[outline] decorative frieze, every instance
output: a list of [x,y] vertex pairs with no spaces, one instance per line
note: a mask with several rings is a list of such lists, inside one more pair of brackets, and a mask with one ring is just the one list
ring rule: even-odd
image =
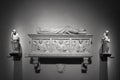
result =
[[[32,46],[31,50],[34,54],[36,52],[40,54],[41,53],[50,53],[48,54],[57,53],[69,53],[73,54],[80,53],[89,53],[89,52],[91,45],[91,39],[90,38],[84,39],[78,38],[80,37],[76,38],[67,38],[55,39],[51,37],[52,38],[44,39],[45,38],[41,39],[32,39],[32,43],[31,46]],[[38,35],[37,33],[36,35]]]

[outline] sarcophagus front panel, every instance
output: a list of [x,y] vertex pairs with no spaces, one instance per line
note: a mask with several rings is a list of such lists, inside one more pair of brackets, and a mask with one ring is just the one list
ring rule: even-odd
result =
[[92,36],[93,35],[82,34],[72,35],[68,35],[52,34],[28,34],[31,39],[31,45],[30,43],[31,49],[31,53],[29,53],[34,55],[37,54],[90,54],[91,45],[92,41],[91,42]]

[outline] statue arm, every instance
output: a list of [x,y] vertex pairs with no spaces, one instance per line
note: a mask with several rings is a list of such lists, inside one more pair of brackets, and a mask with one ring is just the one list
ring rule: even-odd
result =
[[20,39],[20,38],[18,33],[17,32],[18,40],[19,43]]
[[108,36],[107,38],[106,36],[105,41],[110,42],[110,40]]
[[13,39],[13,32],[11,32],[11,38],[10,40],[12,43]]

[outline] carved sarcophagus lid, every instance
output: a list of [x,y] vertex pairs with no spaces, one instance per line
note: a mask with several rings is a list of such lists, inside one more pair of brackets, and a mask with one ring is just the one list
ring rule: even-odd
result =
[[90,50],[91,52],[92,37],[94,36],[89,34],[84,33],[78,34],[57,34],[51,33],[49,34],[28,34],[28,35],[31,39],[31,45],[30,43],[31,49],[31,53],[27,55],[29,56],[50,57],[82,57],[87,56],[85,57],[89,56],[88,57],[92,56]]

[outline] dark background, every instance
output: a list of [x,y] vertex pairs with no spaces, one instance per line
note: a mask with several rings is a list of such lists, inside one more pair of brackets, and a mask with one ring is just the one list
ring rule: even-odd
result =
[[115,58],[116,59],[110,60],[109,61],[108,69],[109,71],[109,80],[119,80],[119,69],[120,65],[119,42],[119,13],[118,13],[120,9],[119,6],[119,2],[115,0],[105,0],[101,1],[95,0],[96,1],[90,0],[83,0],[85,1],[79,0],[23,0],[25,1],[19,0],[0,0],[0,79],[3,80],[12,80],[13,78],[13,60],[9,59],[6,57],[10,51],[10,34],[13,28],[16,28],[21,37],[21,42],[23,49],[24,56],[29,51],[28,42],[29,39],[27,35],[29,33],[35,33],[35,28],[38,26],[42,27],[42,26],[50,28],[56,26],[73,25],[82,26],[82,27],[87,29],[89,33],[95,35],[93,39],[93,52],[94,56],[93,58],[93,62],[91,66],[89,66],[88,73],[86,74],[82,74],[79,69],[79,65],[69,65],[68,64],[66,73],[62,74],[61,75],[57,73],[56,67],[53,65],[43,65],[45,69],[43,72],[38,75],[35,74],[33,70],[33,66],[29,64],[29,59],[23,58],[23,78],[24,80],[28,79],[33,80],[41,79],[46,80],[44,79],[61,80],[69,79],[74,80],[72,79],[79,80],[98,80],[99,78],[99,67],[98,52],[100,45],[100,40],[105,30],[107,29],[110,31],[111,41],[111,52]]

